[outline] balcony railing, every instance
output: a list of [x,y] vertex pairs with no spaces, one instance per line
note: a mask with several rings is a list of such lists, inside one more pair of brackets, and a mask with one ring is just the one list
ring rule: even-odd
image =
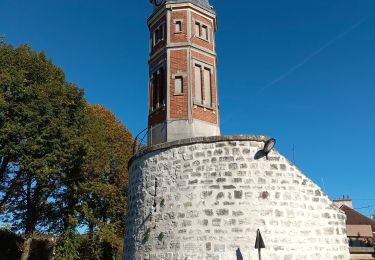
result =
[[374,247],[350,247],[349,250],[351,254],[374,254],[375,252],[375,251]]

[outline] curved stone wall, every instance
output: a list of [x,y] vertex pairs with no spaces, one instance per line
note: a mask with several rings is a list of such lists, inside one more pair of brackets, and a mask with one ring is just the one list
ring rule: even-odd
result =
[[129,205],[124,252],[124,260],[204,260],[208,259],[227,260],[258,259],[258,252],[254,247],[257,228],[261,231],[266,247],[262,252],[262,259],[271,260],[345,260],[350,259],[345,228],[345,215],[336,208],[319,187],[306,177],[292,164],[274,149],[267,158],[259,152],[268,138],[252,136],[197,138],[157,146],[132,159],[129,166]]

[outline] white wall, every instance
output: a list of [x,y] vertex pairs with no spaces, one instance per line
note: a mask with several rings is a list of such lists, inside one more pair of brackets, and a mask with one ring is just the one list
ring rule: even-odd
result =
[[254,248],[257,228],[261,230],[266,246],[262,252],[263,260],[348,260],[349,254],[345,226],[345,215],[332,206],[332,202],[322,192],[318,186],[312,182],[285,158],[276,151],[272,151],[268,159],[264,157],[256,159],[264,145],[265,137],[223,137],[212,143],[181,144],[153,151],[135,159],[131,164],[129,174],[129,213],[126,225],[126,232],[124,260],[157,259],[206,260],[210,259],[225,260],[257,259],[257,252]]

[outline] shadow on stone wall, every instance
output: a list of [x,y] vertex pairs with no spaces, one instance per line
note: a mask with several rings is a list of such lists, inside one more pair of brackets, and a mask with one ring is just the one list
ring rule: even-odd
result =
[[241,252],[239,248],[236,250],[236,254],[237,260],[243,260],[243,257]]
[[254,159],[257,160],[267,156],[267,153],[262,150],[260,150],[254,155]]

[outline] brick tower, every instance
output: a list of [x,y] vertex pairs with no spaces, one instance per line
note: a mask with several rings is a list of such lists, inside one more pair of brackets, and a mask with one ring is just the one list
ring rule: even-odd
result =
[[187,138],[220,135],[217,84],[217,63],[215,45],[215,33],[217,29],[216,15],[208,0],[150,0],[154,6],[153,13],[148,20],[148,25],[150,32],[149,83],[149,113],[148,122],[149,134],[148,141],[149,145],[153,145]]

